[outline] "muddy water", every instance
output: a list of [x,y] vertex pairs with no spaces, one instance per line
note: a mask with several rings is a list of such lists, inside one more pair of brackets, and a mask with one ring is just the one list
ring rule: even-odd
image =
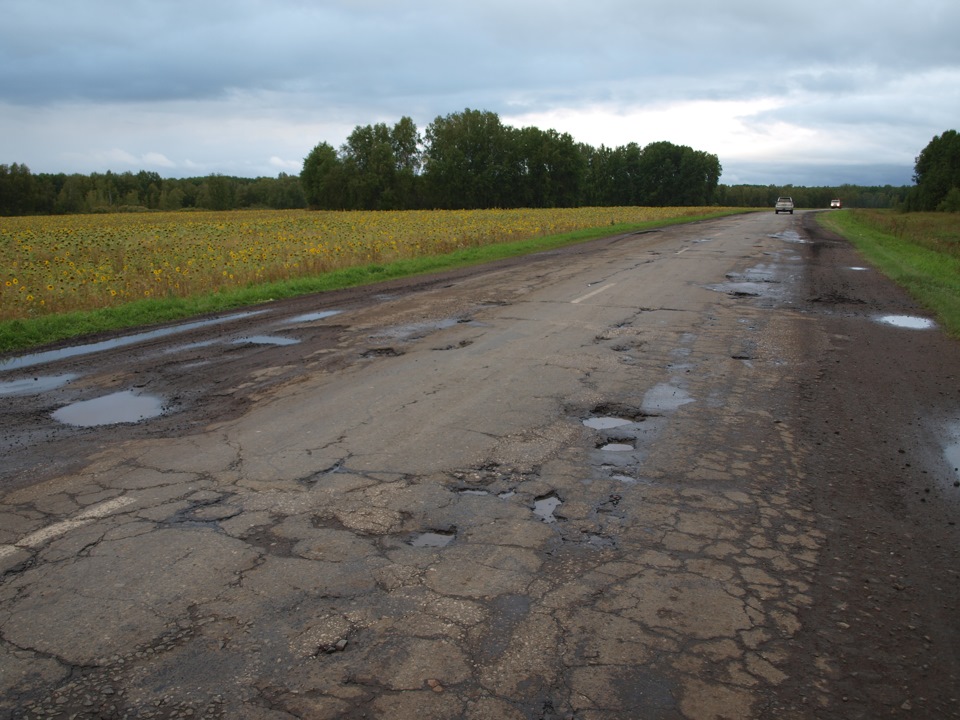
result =
[[917,316],[897,315],[886,315],[878,318],[879,322],[900,328],[921,330],[934,328],[936,325],[933,321],[927,318]]
[[54,376],[41,376],[11,381],[0,382],[0,396],[9,396],[38,394],[59,388],[80,377],[76,374],[63,374]]
[[54,412],[52,417],[62,423],[79,427],[90,427],[126,423],[134,423],[161,415],[163,411],[163,400],[157,397],[148,395],[139,395],[131,391],[122,391],[91,400],[77,402],[66,406]]
[[103,341],[26,355],[0,362],[0,371],[13,370],[61,360],[120,348],[201,328],[225,323],[257,315],[267,311],[254,311],[250,312],[238,313],[229,316],[207,320],[185,323],[152,331],[130,335]]

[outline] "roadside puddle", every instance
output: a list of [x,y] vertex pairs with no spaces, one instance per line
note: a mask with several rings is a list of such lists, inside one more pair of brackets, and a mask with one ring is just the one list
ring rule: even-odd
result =
[[455,532],[451,531],[431,531],[418,534],[411,539],[408,544],[414,547],[427,548],[440,548],[445,547],[451,543],[455,537]]
[[135,334],[104,341],[31,354],[0,361],[0,371],[17,369],[61,360],[73,357],[111,350],[196,329],[220,324],[257,315],[267,311],[251,311],[213,319],[185,323],[147,332]]
[[922,330],[936,328],[935,322],[927,318],[917,316],[899,315],[886,315],[878,318],[879,322],[896,327],[906,329]]
[[263,335],[256,335],[254,336],[249,336],[236,339],[230,344],[239,345],[251,344],[260,345],[264,345],[285,346],[298,344],[301,340],[279,336]]
[[163,415],[163,402],[161,398],[149,395],[139,395],[131,391],[122,391],[91,400],[77,402],[61,408],[53,413],[52,417],[59,422],[78,427],[90,427],[126,423],[133,423]]
[[283,324],[295,324],[312,322],[328,318],[339,314],[343,311],[337,310],[327,310],[303,314],[282,321]]
[[960,422],[954,422],[949,427],[949,440],[944,449],[944,456],[948,465],[952,470],[954,474],[954,480],[952,484],[956,487],[960,487]]
[[79,375],[73,373],[53,376],[41,376],[11,381],[0,382],[0,396],[6,396],[38,394],[59,388],[75,380]]

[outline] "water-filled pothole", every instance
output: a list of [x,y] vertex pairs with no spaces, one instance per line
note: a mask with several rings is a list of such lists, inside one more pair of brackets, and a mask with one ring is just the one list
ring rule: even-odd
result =
[[628,419],[616,417],[592,417],[582,421],[583,425],[590,428],[600,430],[610,429],[634,423]]
[[769,235],[769,237],[783,240],[790,243],[807,244],[809,241],[801,237],[798,232],[790,230],[789,230]]
[[59,409],[53,413],[52,417],[59,422],[79,427],[90,427],[115,424],[140,422],[163,414],[163,402],[161,398],[149,395],[140,395],[130,391],[121,391],[95,399],[77,402]]
[[555,495],[549,495],[544,497],[536,499],[534,503],[533,512],[545,522],[550,523],[556,522],[556,518],[554,514],[556,510],[563,502]]
[[935,322],[927,318],[917,316],[899,315],[887,315],[878,318],[879,322],[900,328],[921,330],[926,329],[930,329],[936,326]]
[[455,531],[431,531],[421,533],[413,537],[409,542],[410,546],[425,548],[440,548],[445,547],[451,543],[456,535]]
[[0,382],[0,396],[37,394],[53,390],[69,383],[76,379],[79,375],[70,373],[56,376],[41,376],[11,381]]
[[621,442],[611,442],[603,445],[598,448],[602,451],[611,452],[629,452],[635,449],[632,444]]
[[686,391],[676,386],[665,383],[661,383],[648,390],[645,394],[642,406],[643,410],[651,414],[656,413],[675,411],[681,406],[696,401]]

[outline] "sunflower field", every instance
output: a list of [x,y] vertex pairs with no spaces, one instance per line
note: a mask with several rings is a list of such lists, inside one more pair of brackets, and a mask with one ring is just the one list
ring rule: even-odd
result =
[[605,207],[601,208],[442,211],[317,212],[267,210],[17,217],[0,218],[0,321],[31,318],[70,311],[106,308],[145,298],[185,297],[215,293],[239,287],[320,274],[347,267],[447,253],[459,249],[600,227],[699,216],[720,208]]

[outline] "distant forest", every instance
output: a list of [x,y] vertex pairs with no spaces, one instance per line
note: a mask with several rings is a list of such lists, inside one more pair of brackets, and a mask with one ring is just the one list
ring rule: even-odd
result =
[[404,117],[392,127],[385,124],[358,126],[339,149],[321,141],[304,160],[301,176],[284,174],[254,179],[219,175],[181,179],[163,179],[157,172],[73,174],[33,174],[25,164],[0,165],[0,215],[19,215],[203,209],[224,210],[248,208],[374,210],[607,206],[701,206],[772,207],[778,195],[791,194],[798,207],[827,207],[832,198],[841,197],[847,207],[900,208],[912,188],[887,186],[802,187],[718,184],[722,168],[716,155],[667,142],[596,148],[573,140],[570,135],[533,127],[515,128],[503,124],[495,113],[469,109],[434,119],[422,136],[411,119]]

